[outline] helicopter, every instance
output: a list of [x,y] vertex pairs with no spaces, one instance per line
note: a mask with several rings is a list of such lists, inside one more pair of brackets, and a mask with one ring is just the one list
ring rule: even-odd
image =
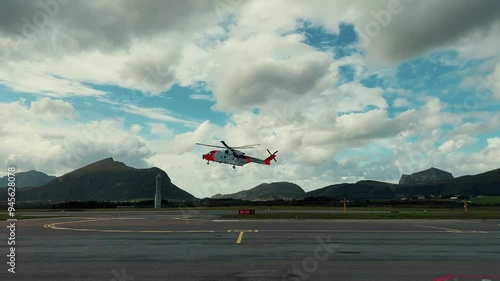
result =
[[223,148],[225,150],[213,150],[207,153],[202,155],[202,159],[207,160],[207,166],[211,161],[214,162],[227,164],[232,165],[234,170],[236,166],[242,166],[249,163],[255,163],[259,164],[270,165],[272,160],[277,162],[276,157],[277,150],[273,154],[267,148],[267,152],[271,155],[265,159],[256,158],[249,156],[245,156],[245,153],[237,149],[247,149],[261,144],[254,144],[235,147],[231,147],[226,144],[224,140],[220,142],[224,145],[223,146],[204,144],[200,143],[196,143],[196,145],[219,148]]

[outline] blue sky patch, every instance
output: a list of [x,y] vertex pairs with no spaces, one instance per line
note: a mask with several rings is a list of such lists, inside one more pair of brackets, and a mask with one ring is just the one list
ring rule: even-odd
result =
[[339,34],[329,32],[322,26],[311,23],[313,22],[301,20],[299,23],[299,27],[296,31],[297,33],[304,34],[305,38],[304,43],[322,51],[333,51],[335,60],[343,57],[352,55],[360,52],[355,44],[357,40],[356,34],[353,25],[343,23],[339,25]]

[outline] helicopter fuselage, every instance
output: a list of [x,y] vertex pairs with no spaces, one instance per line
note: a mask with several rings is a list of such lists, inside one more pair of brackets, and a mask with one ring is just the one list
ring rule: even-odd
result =
[[213,150],[208,153],[203,155],[203,159],[210,161],[229,164],[231,165],[242,166],[251,162],[252,162],[251,158],[249,157],[243,156],[246,155],[242,152],[237,150],[234,150],[234,152],[230,150]]
[[220,148],[227,148],[223,150],[213,150],[208,153],[202,155],[202,159],[207,160],[208,165],[211,161],[214,162],[228,164],[233,166],[233,170],[237,166],[242,166],[251,162],[266,165],[270,165],[272,160],[276,161],[276,154],[278,151],[272,153],[267,149],[270,156],[264,159],[254,158],[256,157],[246,156],[242,151],[235,149],[247,149],[259,144],[248,145],[236,147],[230,147],[223,141],[220,142],[225,146],[221,146],[199,143],[195,143],[198,145]]

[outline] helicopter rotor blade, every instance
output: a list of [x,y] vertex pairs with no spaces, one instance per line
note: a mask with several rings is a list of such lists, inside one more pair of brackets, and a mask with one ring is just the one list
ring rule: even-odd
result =
[[225,141],[221,141],[222,144],[227,148],[231,150],[235,150],[234,149],[226,144]]
[[245,149],[254,148],[256,146],[261,144],[253,144],[251,145],[246,145],[234,147],[232,148],[239,149]]
[[225,148],[225,147],[213,145],[204,144],[200,143],[196,143],[196,145],[205,146],[210,147],[221,148]]
[[232,148],[253,148],[255,146],[261,145],[259,144],[248,144],[250,145],[245,145],[234,147]]
[[259,145],[261,144],[253,144],[240,146],[232,147],[228,146],[225,142],[226,141],[221,141],[222,144],[227,148],[231,150],[238,149],[244,149],[253,148],[253,146]]
[[254,144],[239,146],[235,147],[231,147],[226,144],[225,141],[221,141],[221,143],[225,146],[213,145],[206,144],[200,143],[194,143],[197,145],[210,147],[219,148],[226,148],[232,151],[234,151],[234,149],[247,149],[252,148],[257,145],[261,145],[259,144]]

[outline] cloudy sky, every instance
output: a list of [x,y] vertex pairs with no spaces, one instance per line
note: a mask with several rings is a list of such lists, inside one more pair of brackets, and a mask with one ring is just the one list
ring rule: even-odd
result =
[[[369,179],[397,182],[402,173],[412,173],[432,166],[449,171],[455,176],[478,173],[500,168],[500,0],[420,0],[325,1],[273,0],[140,1],[56,0],[27,1],[5,0],[0,2],[0,156],[4,169],[13,164],[20,172],[34,169],[58,176],[108,156],[137,168],[156,166],[166,171],[174,183],[198,197],[247,189],[263,182],[290,181],[299,184],[307,191],[335,183]],[[278,151],[278,162],[268,166],[251,164],[233,170],[229,165],[215,164],[207,165],[200,155],[211,149],[195,146],[196,142],[217,144],[221,139],[234,146],[257,143],[262,145],[245,152],[251,156],[266,157],[266,148]]]

